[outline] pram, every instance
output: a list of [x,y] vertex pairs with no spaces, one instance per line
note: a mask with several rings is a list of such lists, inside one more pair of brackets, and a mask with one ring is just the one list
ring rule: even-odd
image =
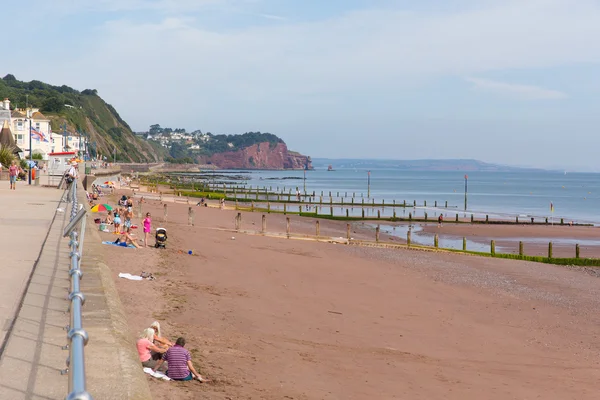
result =
[[166,248],[167,238],[167,232],[165,228],[158,228],[156,229],[155,238],[155,248]]

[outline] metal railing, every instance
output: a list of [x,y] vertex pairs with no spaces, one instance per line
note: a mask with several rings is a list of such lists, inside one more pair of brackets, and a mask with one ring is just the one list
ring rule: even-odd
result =
[[80,281],[82,277],[80,266],[83,250],[86,219],[85,218],[86,210],[78,204],[77,195],[77,180],[74,180],[67,190],[68,194],[68,199],[72,204],[70,222],[63,233],[64,237],[70,236],[70,257],[71,267],[69,271],[70,279],[70,291],[68,297],[70,301],[70,324],[66,326],[68,343],[63,349],[69,350],[69,355],[66,361],[67,368],[61,372],[69,375],[69,392],[65,400],[91,400],[92,396],[86,391],[85,363],[84,348],[88,341],[88,335],[82,326],[82,308],[86,300],[80,289]]

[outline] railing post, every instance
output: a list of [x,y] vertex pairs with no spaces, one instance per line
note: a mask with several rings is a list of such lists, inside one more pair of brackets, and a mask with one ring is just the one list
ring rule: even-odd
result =
[[[85,302],[85,298],[83,294],[80,290],[81,268],[81,261],[85,228],[85,215],[79,223],[79,228],[75,228],[71,231],[69,245],[71,249],[70,256],[71,267],[69,272],[70,278],[70,291],[69,295],[70,305],[70,323],[68,329],[68,344],[63,349],[69,348],[69,355],[67,361],[67,370],[69,377],[68,388],[69,392],[66,398],[73,399],[92,400],[91,396],[86,390],[85,362],[84,351],[84,347],[88,341],[88,333],[83,329],[82,322],[82,307]],[[74,180],[69,189],[72,205],[70,221],[73,222],[78,213],[78,204],[76,190],[77,180]]]

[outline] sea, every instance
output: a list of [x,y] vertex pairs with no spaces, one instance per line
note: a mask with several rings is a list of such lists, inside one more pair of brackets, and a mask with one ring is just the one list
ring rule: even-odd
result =
[[[384,168],[367,170],[352,168],[337,168],[332,171],[322,168],[308,171],[215,171],[215,174],[240,175],[245,179],[229,182],[234,184],[271,189],[296,194],[296,189],[310,193],[315,192],[316,197],[311,199],[314,204],[322,201],[324,208],[330,200],[330,192],[334,202],[354,203],[354,205],[385,202],[386,207],[367,208],[367,214],[379,212],[382,216],[391,216],[394,211],[404,217],[411,213],[416,217],[422,216],[426,213],[433,218],[441,213],[451,218],[457,213],[462,217],[472,215],[477,218],[513,219],[517,217],[529,220],[532,216],[537,220],[546,218],[557,223],[562,218],[567,223],[571,221],[600,225],[600,173],[575,173],[536,171],[499,172],[491,171],[460,171],[410,171]],[[344,214],[348,208],[351,215],[359,215],[363,207],[335,207],[334,214]],[[390,207],[393,203],[400,204],[404,201],[412,207],[397,208]],[[467,183],[467,206],[465,211],[465,179]],[[417,207],[412,206],[416,200]]]

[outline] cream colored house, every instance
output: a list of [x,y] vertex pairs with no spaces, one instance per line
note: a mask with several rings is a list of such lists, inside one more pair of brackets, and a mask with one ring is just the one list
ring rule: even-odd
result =
[[46,162],[48,159],[48,154],[54,152],[54,143],[51,129],[50,120],[46,117],[36,108],[31,108],[27,109],[15,109],[11,114],[11,129],[15,137],[15,141],[20,148],[24,149],[26,157],[29,157],[29,135],[31,129],[31,142],[33,154],[40,154]]

